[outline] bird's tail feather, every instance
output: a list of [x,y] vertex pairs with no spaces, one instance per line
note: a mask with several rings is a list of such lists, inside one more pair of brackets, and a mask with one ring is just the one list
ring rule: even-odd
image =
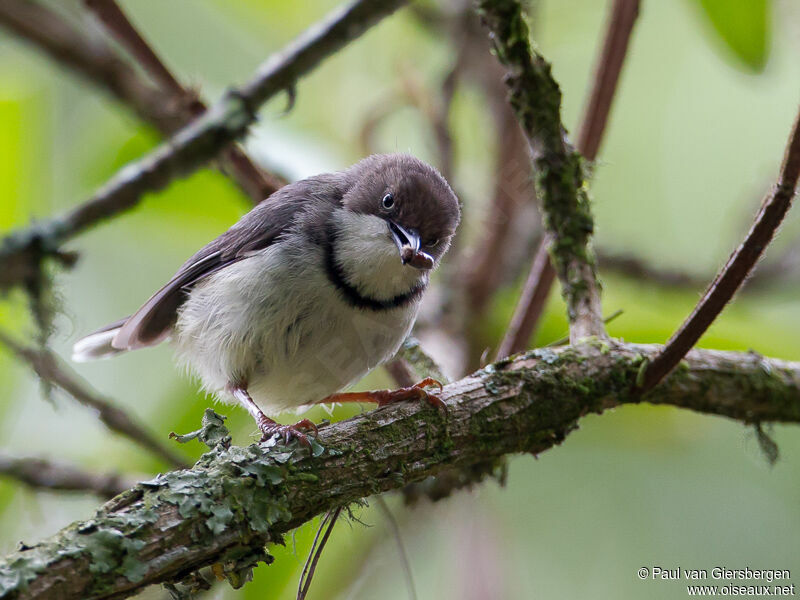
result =
[[85,362],[100,359],[109,358],[118,354],[125,352],[126,350],[116,348],[111,344],[121,327],[127,319],[123,319],[89,335],[79,340],[74,344],[73,349],[72,360],[76,362]]

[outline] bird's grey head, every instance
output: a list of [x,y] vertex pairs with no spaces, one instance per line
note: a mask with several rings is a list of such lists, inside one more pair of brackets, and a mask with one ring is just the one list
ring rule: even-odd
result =
[[386,221],[386,233],[396,244],[400,260],[405,264],[420,269],[427,270],[433,268],[448,249],[460,219],[460,210],[457,198],[445,179],[432,167],[409,154],[384,154],[367,157],[345,172],[352,184],[342,200],[345,208],[354,212],[378,217]]

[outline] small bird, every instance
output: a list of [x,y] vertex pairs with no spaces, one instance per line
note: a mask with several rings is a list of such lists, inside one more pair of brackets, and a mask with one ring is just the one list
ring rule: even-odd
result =
[[314,176],[281,188],[242,217],[234,226],[199,250],[137,312],[79,340],[73,347],[73,360],[82,361],[103,358],[172,340],[179,360],[198,376],[205,390],[228,402],[240,402],[254,418],[265,440],[276,434],[310,443],[303,430],[317,432],[314,423],[306,418],[293,425],[280,425],[266,414],[327,402],[375,402],[380,405],[417,398],[440,406],[441,400],[424,389],[439,383],[429,378],[412,387],[383,391],[338,393],[393,356],[413,327],[430,274],[447,250],[461,217],[458,199],[446,181],[433,167],[408,154],[371,155],[344,171]]

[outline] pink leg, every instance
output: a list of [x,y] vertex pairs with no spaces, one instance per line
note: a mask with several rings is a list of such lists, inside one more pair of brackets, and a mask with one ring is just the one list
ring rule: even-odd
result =
[[248,411],[256,422],[262,434],[261,442],[266,441],[276,434],[282,437],[287,444],[292,438],[296,438],[303,444],[310,447],[311,444],[306,434],[301,431],[302,428],[313,432],[317,435],[318,431],[316,425],[308,419],[304,419],[292,425],[282,425],[267,417],[255,403],[244,386],[238,385],[230,385],[228,390]]
[[331,402],[375,402],[380,407],[406,400],[419,401],[424,401],[437,408],[443,409],[447,414],[447,406],[438,395],[425,391],[424,387],[435,386],[441,391],[443,387],[441,383],[431,378],[427,378],[414,385],[394,390],[383,390],[359,392],[349,392],[333,394],[320,401],[324,403]]

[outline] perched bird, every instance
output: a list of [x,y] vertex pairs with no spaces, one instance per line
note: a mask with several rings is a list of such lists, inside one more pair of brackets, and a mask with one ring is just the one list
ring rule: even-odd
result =
[[72,359],[80,361],[102,358],[172,340],[179,358],[201,379],[204,388],[223,400],[240,402],[254,417],[265,439],[275,434],[309,443],[302,430],[317,430],[307,418],[293,425],[280,425],[266,415],[319,402],[371,401],[382,405],[405,399],[441,400],[423,389],[438,382],[427,379],[413,387],[390,391],[337,393],[394,355],[413,327],[430,274],[447,250],[460,219],[459,202],[449,185],[434,168],[407,154],[372,155],[341,172],[314,176],[281,188],[241,218],[234,226],[197,252],[137,312],[76,342]]

